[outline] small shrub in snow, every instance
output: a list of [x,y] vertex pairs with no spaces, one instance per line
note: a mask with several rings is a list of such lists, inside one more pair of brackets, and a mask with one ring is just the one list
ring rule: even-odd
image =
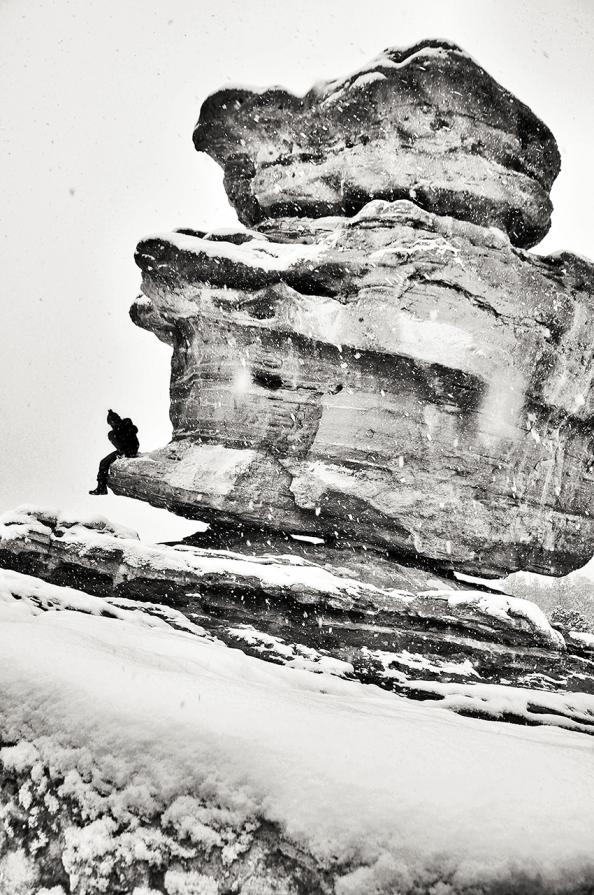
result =
[[565,608],[558,605],[551,613],[550,620],[552,625],[565,633],[573,631],[588,633],[594,633],[594,628],[578,610]]

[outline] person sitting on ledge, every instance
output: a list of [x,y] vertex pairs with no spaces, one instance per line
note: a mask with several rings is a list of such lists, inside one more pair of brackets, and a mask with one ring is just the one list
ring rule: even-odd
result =
[[109,469],[112,463],[119,457],[136,457],[139,449],[139,443],[137,435],[138,430],[130,418],[122,418],[110,408],[107,415],[107,422],[110,427],[108,438],[116,449],[100,461],[97,479],[97,487],[88,493],[95,495],[104,495],[108,493],[107,486]]

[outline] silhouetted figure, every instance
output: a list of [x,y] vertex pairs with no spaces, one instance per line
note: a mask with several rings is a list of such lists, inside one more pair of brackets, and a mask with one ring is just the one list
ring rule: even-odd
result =
[[114,411],[109,409],[107,416],[107,422],[110,427],[108,437],[116,450],[109,454],[101,460],[97,477],[97,487],[88,493],[95,495],[102,495],[107,494],[107,485],[109,469],[112,463],[120,456],[134,457],[138,454],[139,444],[137,434],[138,430],[130,418],[122,418]]

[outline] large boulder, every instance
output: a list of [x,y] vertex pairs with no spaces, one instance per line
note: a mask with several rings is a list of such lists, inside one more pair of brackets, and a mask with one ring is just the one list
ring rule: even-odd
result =
[[143,272],[143,295],[132,308],[133,320],[173,346],[171,408],[174,436],[171,445],[152,454],[116,463],[110,480],[114,490],[195,517],[230,520],[383,545],[408,556],[487,576],[522,568],[558,575],[584,564],[593,552],[594,522],[591,421],[593,410],[594,267],[575,256],[536,257],[514,248],[502,233],[428,212],[405,200],[393,203],[373,201],[352,218],[280,219],[261,225],[260,232],[216,235],[187,231],[150,237],[139,244],[136,259]]
[[241,221],[251,226],[269,216],[292,215],[315,217],[330,214],[354,214],[372,199],[412,199],[423,208],[506,231],[515,245],[530,246],[538,242],[549,229],[551,205],[548,193],[561,165],[555,140],[546,126],[525,106],[499,84],[456,45],[441,41],[424,41],[408,49],[391,49],[350,77],[315,85],[303,98],[277,87],[265,90],[226,88],[211,96],[204,102],[194,134],[195,145],[224,167],[226,189]]

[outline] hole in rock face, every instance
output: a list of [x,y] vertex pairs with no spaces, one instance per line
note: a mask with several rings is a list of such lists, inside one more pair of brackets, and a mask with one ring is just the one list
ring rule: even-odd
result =
[[277,390],[282,387],[282,379],[280,375],[266,371],[260,371],[253,374],[253,381],[258,385],[269,390]]
[[316,277],[312,275],[308,278],[302,277],[287,277],[286,283],[297,292],[303,295],[310,296],[335,297],[338,293],[337,288],[328,282],[324,282],[321,278]]
[[258,319],[269,319],[275,317],[275,300],[274,296],[264,295],[252,301],[248,304],[246,306],[247,313],[252,317]]

